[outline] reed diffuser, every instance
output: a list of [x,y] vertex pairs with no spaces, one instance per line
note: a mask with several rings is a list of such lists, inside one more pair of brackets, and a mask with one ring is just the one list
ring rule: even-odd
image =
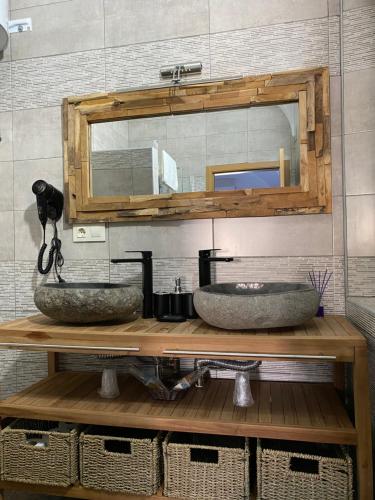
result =
[[329,282],[332,276],[333,272],[328,273],[327,268],[324,273],[320,271],[316,272],[314,270],[309,272],[309,276],[311,283],[316,290],[319,294],[320,299],[319,306],[316,316],[320,317],[324,317],[324,307],[322,303],[323,296],[327,288]]

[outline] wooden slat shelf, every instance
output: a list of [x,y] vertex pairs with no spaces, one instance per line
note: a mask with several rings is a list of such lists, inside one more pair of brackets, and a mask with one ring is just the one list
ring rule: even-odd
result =
[[149,496],[125,494],[100,491],[83,487],[79,484],[64,488],[65,487],[59,487],[38,485],[16,482],[0,481],[0,490],[22,491],[26,491],[30,494],[41,494],[81,499],[94,500],[159,500],[168,498],[170,500],[174,500],[173,498],[163,496],[162,490],[155,495]]
[[[366,347],[366,342],[362,335],[343,316],[328,316],[324,318],[315,318],[301,326],[295,327],[263,330],[229,331],[209,326],[200,319],[192,320],[185,323],[161,323],[154,319],[139,319],[130,323],[106,325],[64,325],[41,315],[37,315],[5,323],[0,326],[0,348],[62,352],[103,353],[122,355],[159,356],[171,356],[187,358],[203,357],[199,353],[210,354],[211,358],[239,358],[234,354],[230,357],[229,352],[254,354],[249,356],[241,355],[241,359],[267,359],[267,355],[274,359],[284,360],[289,356],[308,360],[309,356],[340,362],[353,362],[355,347]],[[136,351],[126,351],[126,348],[137,349]],[[193,350],[193,354],[185,353]]]
[[145,388],[130,376],[119,377],[121,396],[113,400],[102,399],[97,393],[100,382],[100,374],[89,372],[80,373],[66,372],[58,372],[18,394],[0,402],[0,415],[5,416],[57,420],[82,423],[167,430],[294,440],[329,443],[355,444],[357,434],[333,386],[329,384],[319,384],[282,382],[251,382],[255,403],[252,407],[244,408],[234,407],[232,400],[234,381],[212,379],[207,381],[202,389],[193,388],[183,397],[175,401],[161,401],[153,400]]

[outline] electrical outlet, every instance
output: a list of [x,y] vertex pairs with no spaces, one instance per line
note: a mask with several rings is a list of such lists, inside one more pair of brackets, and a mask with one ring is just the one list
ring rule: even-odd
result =
[[78,225],[77,224],[73,225],[73,242],[79,243],[80,242],[106,242],[105,224],[85,225],[84,224]]

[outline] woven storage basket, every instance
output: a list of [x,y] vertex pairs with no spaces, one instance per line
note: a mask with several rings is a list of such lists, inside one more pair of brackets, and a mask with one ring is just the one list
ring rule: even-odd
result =
[[164,495],[177,498],[200,500],[242,500],[249,499],[250,482],[249,475],[249,446],[247,438],[179,433],[169,433],[163,443],[164,465]]
[[81,484],[86,487],[105,491],[144,495],[154,495],[161,485],[162,465],[162,432],[138,429],[129,429],[94,426],[89,426],[80,434],[80,468]]
[[2,430],[0,440],[1,470],[1,480],[55,486],[68,486],[78,481],[78,428],[72,424],[52,422],[18,419]]
[[257,449],[257,500],[269,500],[273,499],[284,500],[351,500],[353,496],[352,487],[353,483],[351,459],[344,448],[338,446],[307,443],[266,440],[258,440]]

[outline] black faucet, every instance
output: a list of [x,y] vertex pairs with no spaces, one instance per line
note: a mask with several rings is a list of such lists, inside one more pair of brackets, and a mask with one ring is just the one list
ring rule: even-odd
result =
[[111,259],[111,263],[131,263],[129,262],[138,263],[142,263],[143,267],[142,280],[143,278],[143,318],[153,318],[153,272],[152,255],[152,251],[128,251],[125,253],[132,253],[139,252],[142,254],[142,258],[116,259]]
[[229,262],[233,261],[233,257],[214,257],[210,253],[220,249],[209,249],[207,250],[199,250],[199,287],[211,284],[211,262]]

